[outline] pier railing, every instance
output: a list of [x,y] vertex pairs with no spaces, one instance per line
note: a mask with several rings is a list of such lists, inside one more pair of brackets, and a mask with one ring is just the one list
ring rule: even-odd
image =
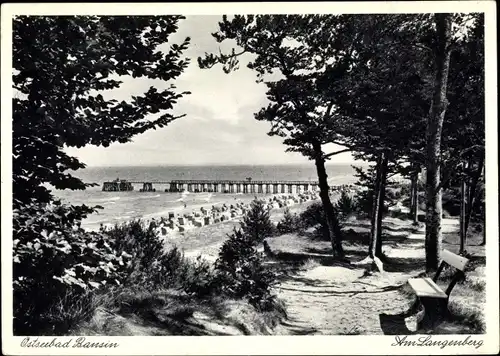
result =
[[167,181],[127,181],[127,180],[108,182],[104,182],[102,191],[127,191],[134,190],[133,184],[141,184],[142,188],[138,191],[145,192],[156,192],[154,185],[167,185],[166,192],[211,192],[234,193],[246,193],[250,194],[259,193],[295,193],[309,191],[318,189],[319,185],[317,181],[312,181],[300,180],[296,181],[286,180],[187,180],[178,179]]
[[[276,181],[272,180],[254,180],[250,181],[246,180],[173,180],[169,181],[147,181],[148,183],[165,185],[163,184],[249,184],[286,184],[299,185],[310,184],[312,185],[319,183],[315,181],[294,181],[280,180]],[[133,184],[141,184],[146,183],[146,181],[128,181]]]

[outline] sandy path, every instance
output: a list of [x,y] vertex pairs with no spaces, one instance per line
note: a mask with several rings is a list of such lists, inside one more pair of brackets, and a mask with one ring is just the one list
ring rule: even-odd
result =
[[[280,335],[322,334],[326,335],[359,334],[383,334],[384,314],[397,314],[409,309],[411,301],[408,297],[399,292],[400,286],[404,285],[409,278],[416,275],[424,269],[425,254],[424,249],[424,227],[415,233],[409,235],[406,240],[390,247],[384,249],[389,258],[418,262],[410,268],[403,268],[399,271],[376,273],[366,276],[364,268],[347,268],[343,266],[330,266],[320,265],[286,278],[277,287],[279,297],[284,300],[288,308],[289,320],[278,327],[275,333]],[[444,219],[443,224],[443,231],[454,231],[458,228],[456,220]],[[410,317],[405,323],[409,331],[414,331],[416,325]]]
[[[362,269],[350,270],[343,267],[322,267],[315,268],[301,275],[295,280],[286,281],[279,286],[279,297],[286,301],[288,309],[289,321],[284,323],[275,333],[286,335],[309,334],[340,335],[345,334],[383,334],[380,324],[379,315],[383,313],[401,312],[409,307],[408,298],[397,291],[397,287],[405,283],[409,276],[404,274],[382,277],[363,277],[364,272]],[[310,275],[314,275],[314,280]]]

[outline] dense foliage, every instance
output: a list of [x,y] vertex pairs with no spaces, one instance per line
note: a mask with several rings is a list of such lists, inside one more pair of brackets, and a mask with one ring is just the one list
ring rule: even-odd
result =
[[[107,146],[114,142],[124,143],[130,140],[133,136],[154,128],[165,126],[176,118],[170,111],[177,100],[187,93],[178,93],[173,85],[161,91],[151,86],[145,94],[132,97],[128,102],[109,99],[108,92],[121,86],[123,77],[143,78],[167,81],[176,80],[189,63],[181,57],[189,43],[189,37],[181,45],[173,44],[165,51],[163,46],[176,31],[181,16],[18,16],[13,19],[13,83],[14,87],[13,110],[13,182],[14,204],[29,202],[34,198],[41,203],[51,201],[50,190],[43,184],[47,183],[59,189],[84,189],[86,184],[66,171],[84,168],[84,163],[64,152],[63,147],[82,147],[89,144]],[[160,114],[157,118],[151,119],[151,114]]]
[[[89,302],[86,308],[92,308],[92,301],[97,295],[111,293],[122,288],[132,288],[148,290],[170,289],[179,291],[192,297],[203,298],[213,291],[214,271],[212,266],[204,260],[189,260],[176,248],[165,250],[164,243],[155,231],[154,227],[138,220],[113,227],[104,232],[85,232],[81,230],[61,229],[39,238],[34,236],[24,241],[14,241],[14,326],[16,334],[64,333],[69,330],[68,319],[73,318],[75,323],[91,316],[92,310],[75,316],[75,306],[79,303]],[[50,221],[57,213],[51,211],[41,215],[32,215],[27,221],[30,227]]]
[[79,207],[66,208],[58,203],[42,207],[34,203],[20,209],[14,209],[13,274],[14,302],[14,329],[16,333],[28,334],[42,326],[36,315],[42,316],[47,309],[65,295],[69,293],[80,295],[90,290],[99,288],[106,285],[119,285],[127,272],[127,267],[130,263],[130,254],[120,254],[107,237],[98,233],[90,233],[72,228],[70,212],[79,213]]
[[345,222],[349,217],[359,213],[360,207],[358,199],[354,196],[344,191],[343,190],[339,197],[334,206],[337,213],[341,222]]

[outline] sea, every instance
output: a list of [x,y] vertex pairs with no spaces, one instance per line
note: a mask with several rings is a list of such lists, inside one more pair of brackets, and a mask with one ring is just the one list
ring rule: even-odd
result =
[[[229,203],[236,201],[249,201],[257,194],[195,193],[172,193],[164,192],[166,186],[154,184],[155,192],[139,192],[142,184],[134,184],[134,191],[110,192],[102,192],[102,182],[111,181],[118,178],[130,181],[168,181],[176,179],[195,180],[244,180],[250,177],[254,180],[294,180],[317,181],[315,166],[312,162],[308,165],[257,165],[161,166],[89,167],[71,173],[87,183],[94,183],[98,185],[84,190],[53,190],[54,195],[60,198],[63,202],[75,205],[85,204],[92,206],[98,205],[102,207],[97,213],[92,214],[82,222],[82,227],[91,230],[96,230],[102,225],[112,225],[134,219],[148,219],[168,216],[168,212],[200,209],[198,207]],[[330,186],[355,183],[354,170],[350,164],[327,164],[328,179]]]

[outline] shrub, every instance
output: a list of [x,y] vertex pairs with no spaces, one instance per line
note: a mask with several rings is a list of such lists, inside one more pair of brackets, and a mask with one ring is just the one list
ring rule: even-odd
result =
[[289,208],[287,207],[284,211],[284,215],[282,220],[278,223],[277,228],[278,232],[283,234],[285,233],[289,233],[297,231],[301,229],[301,225],[300,220],[297,214],[293,214],[291,213]]
[[165,252],[163,242],[157,233],[153,224],[146,225],[140,219],[114,227],[107,232],[116,243],[117,249],[123,254],[132,255],[130,272],[122,282],[128,286],[138,286],[148,289],[167,288],[181,290],[189,294],[200,296],[210,293],[213,277],[213,269],[208,262],[200,258],[194,261],[186,258],[180,250],[175,247]]
[[272,223],[270,219],[270,213],[269,209],[265,206],[265,202],[258,199],[252,201],[250,209],[245,215],[242,220],[241,224],[241,229],[243,234],[251,238],[257,242],[262,242],[264,239],[273,235],[275,231],[274,225]]
[[486,324],[484,311],[472,305],[463,302],[459,300],[451,300],[448,307],[451,317],[450,319],[457,323],[462,324],[470,328],[472,333],[485,333],[486,329]]
[[358,203],[359,211],[361,213],[366,216],[371,216],[373,207],[373,197],[374,193],[372,189],[367,189],[365,190],[360,190],[356,193],[355,198]]
[[[61,221],[71,212],[71,208],[55,204],[41,209],[33,206],[34,211],[15,211],[14,238],[14,330],[16,334],[37,334],[48,332],[62,334],[93,313],[91,298],[96,295],[92,291],[105,289],[109,293],[113,286],[131,286],[148,290],[167,288],[181,290],[189,295],[201,297],[212,292],[214,274],[212,266],[200,258],[194,262],[185,258],[179,249],[164,250],[163,243],[157,235],[153,226],[147,226],[139,220],[123,224],[99,233],[71,229]],[[85,301],[89,301],[85,307],[78,306]]]
[[[99,233],[89,233],[79,229],[73,229],[71,225],[74,220],[74,215],[79,213],[80,207],[65,206],[56,201],[54,204],[30,204],[14,209],[13,216],[13,261],[14,333],[19,334],[38,334],[45,325],[41,320],[44,314],[67,295],[77,296],[108,285],[119,285],[126,274],[130,260],[118,253],[107,236]],[[57,324],[53,328],[60,328]]]
[[405,183],[400,183],[399,186],[400,188],[397,199],[398,198],[404,198],[408,197],[409,198],[411,194],[411,184]]
[[[321,202],[317,202],[309,205],[299,216],[301,225],[305,228],[317,226],[318,228],[318,232],[322,235],[328,236],[327,232],[328,228],[324,211],[323,206]],[[348,217],[360,211],[360,207],[356,198],[352,197],[346,192],[342,192],[341,196],[334,205],[334,210],[340,225],[344,224]]]
[[387,201],[392,202],[390,203],[395,203],[402,199],[403,197],[402,193],[401,192],[401,188],[392,186],[393,187],[389,186],[390,187],[386,187],[385,196]]
[[460,191],[459,187],[447,187],[449,189],[443,190],[442,201],[442,206],[443,210],[447,212],[451,216],[460,216]]
[[317,225],[326,226],[326,219],[324,213],[323,206],[321,202],[314,202],[308,206],[305,210],[300,213],[299,218],[302,225],[306,228],[312,227]]
[[348,217],[358,212],[360,209],[358,202],[354,197],[347,193],[348,192],[343,191],[340,197],[334,205],[334,208],[338,218],[339,222],[342,223],[346,221]]
[[260,310],[270,310],[275,302],[275,297],[271,292],[271,288],[274,282],[275,278],[272,272],[265,267],[262,262],[262,255],[257,251],[256,247],[258,243],[252,236],[247,235],[240,229],[234,229],[233,233],[229,235],[220,250],[218,258],[215,263],[216,275],[216,283],[221,293],[236,298],[246,298],[252,305]]

